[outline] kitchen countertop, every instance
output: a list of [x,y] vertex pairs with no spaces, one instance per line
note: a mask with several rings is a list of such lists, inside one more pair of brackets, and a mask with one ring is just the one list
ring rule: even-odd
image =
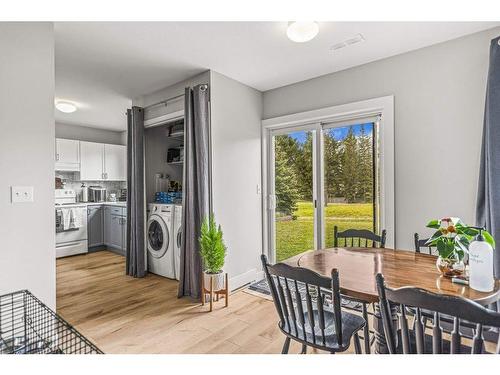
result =
[[93,205],[102,205],[113,206],[117,206],[126,207],[127,206],[127,202],[88,202],[86,203],[88,206]]
[[56,205],[56,208],[69,208],[79,206],[112,206],[127,207],[127,203],[122,201],[123,202],[79,202],[72,204]]

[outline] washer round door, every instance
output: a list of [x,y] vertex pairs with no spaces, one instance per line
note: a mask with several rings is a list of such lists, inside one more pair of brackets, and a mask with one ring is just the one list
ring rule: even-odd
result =
[[151,215],[148,221],[148,230],[147,234],[148,242],[148,250],[151,255],[156,258],[160,258],[165,255],[168,248],[169,241],[170,241],[168,228],[165,224],[164,220],[158,215]]

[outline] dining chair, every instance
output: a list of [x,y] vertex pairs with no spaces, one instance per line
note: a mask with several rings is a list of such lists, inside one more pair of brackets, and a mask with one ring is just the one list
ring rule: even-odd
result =
[[[334,226],[334,247],[372,247],[385,248],[387,230],[383,229],[380,236],[371,231],[363,229],[348,229],[339,233],[337,226]],[[374,332],[370,330],[369,323],[369,315],[373,316],[374,314],[368,311],[368,303],[351,297],[344,297],[342,303],[344,308],[359,312],[361,312],[363,317],[367,323],[364,328],[363,337],[365,354],[371,353],[371,346],[374,340]]]
[[[500,314],[484,307],[472,301],[459,297],[436,294],[423,289],[412,287],[404,287],[396,289],[387,288],[383,275],[379,273],[376,277],[380,308],[384,330],[384,334],[388,349],[390,354],[436,354],[447,353],[454,354],[467,353],[476,354],[485,352],[483,333],[485,329],[500,328]],[[415,310],[415,321],[414,328],[410,329],[409,319],[406,313],[408,306]],[[432,312],[431,325],[427,330],[422,318],[423,310]],[[454,326],[449,334],[445,332],[442,326],[443,316],[447,321],[451,318]],[[464,326],[468,328],[472,324],[475,328],[471,339],[463,333]],[[497,342],[495,353],[500,354],[500,337]],[[461,340],[471,341],[471,347]]]
[[386,229],[382,230],[381,235],[378,235],[373,232],[369,230],[363,229],[348,229],[339,233],[338,227],[334,225],[334,247],[363,247],[384,248],[386,241]]
[[332,269],[330,278],[324,277],[309,269],[298,267],[293,267],[283,263],[272,265],[268,264],[266,256],[262,255],[261,260],[270,289],[271,295],[279,317],[278,327],[286,337],[281,354],[288,354],[291,339],[302,344],[302,355],[307,352],[308,346],[333,353],[347,351],[353,339],[356,354],[362,353],[358,333],[366,324],[365,320],[358,315],[342,311],[340,289],[339,274],[336,269]]
[[419,234],[418,233],[414,233],[414,238],[415,250],[418,254],[419,253],[423,252],[421,250],[426,248],[426,252],[430,255],[434,255],[432,251],[436,248],[435,247],[427,245],[428,238],[422,239],[419,238]]

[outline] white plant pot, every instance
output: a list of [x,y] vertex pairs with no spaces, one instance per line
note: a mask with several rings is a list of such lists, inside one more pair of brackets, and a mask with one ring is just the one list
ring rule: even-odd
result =
[[225,281],[224,272],[222,271],[216,274],[210,274],[204,271],[203,273],[204,281],[204,285],[206,289],[206,290],[210,290],[211,283],[211,279],[213,279],[213,291],[217,291],[225,289]]

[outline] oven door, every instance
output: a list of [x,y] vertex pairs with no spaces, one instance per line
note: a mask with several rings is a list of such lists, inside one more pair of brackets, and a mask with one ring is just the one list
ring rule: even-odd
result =
[[78,228],[74,229],[64,230],[62,228],[62,219],[60,216],[60,210],[56,210],[56,243],[57,245],[71,242],[87,240],[87,209],[83,206],[79,206],[78,208],[82,209],[82,226]]

